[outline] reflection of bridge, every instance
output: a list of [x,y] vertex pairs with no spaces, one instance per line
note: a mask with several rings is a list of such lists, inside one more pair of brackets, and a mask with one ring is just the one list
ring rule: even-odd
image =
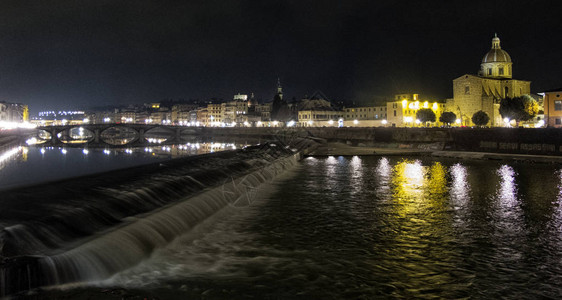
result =
[[[155,130],[167,140],[162,144],[172,144],[181,142],[180,138],[182,133],[189,134],[194,134],[199,131],[192,127],[184,127],[164,125],[124,124],[86,124],[82,125],[48,126],[36,128],[50,133],[50,138],[45,145],[55,146],[68,145],[68,146],[75,145],[86,145],[94,147],[140,147],[154,144],[149,142],[146,138],[147,132]],[[106,141],[102,136],[108,129],[129,130],[135,135],[123,144],[114,144]],[[85,131],[90,132],[88,140],[73,139],[70,134],[70,130],[81,128]]]

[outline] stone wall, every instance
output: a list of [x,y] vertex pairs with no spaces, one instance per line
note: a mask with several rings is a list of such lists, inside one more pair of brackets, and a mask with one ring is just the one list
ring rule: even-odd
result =
[[310,127],[308,128],[201,128],[192,131],[198,135],[216,138],[241,138],[280,139],[290,140],[299,137],[312,137],[332,142],[341,142],[353,145],[399,148],[412,148],[421,149],[471,151],[508,153],[562,155],[562,130],[554,128],[531,129],[526,128],[387,128],[378,127],[374,128],[352,128]]

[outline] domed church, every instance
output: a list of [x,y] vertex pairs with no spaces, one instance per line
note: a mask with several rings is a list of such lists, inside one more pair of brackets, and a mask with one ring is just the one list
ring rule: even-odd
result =
[[490,118],[489,126],[504,126],[503,121],[499,111],[499,104],[501,100],[506,97],[512,98],[526,94],[530,94],[530,81],[512,79],[512,61],[510,56],[505,50],[501,49],[500,43],[500,39],[495,35],[492,40],[492,47],[483,57],[478,75],[466,74],[453,80],[453,99],[448,99],[446,106],[447,111],[452,111],[460,118],[463,125],[468,126],[473,125],[471,119],[474,113],[481,110],[487,113]]

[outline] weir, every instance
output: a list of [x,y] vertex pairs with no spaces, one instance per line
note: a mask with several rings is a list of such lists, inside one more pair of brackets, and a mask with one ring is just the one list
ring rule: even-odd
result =
[[[76,282],[100,280],[133,266],[149,256],[155,249],[163,247],[198,224],[226,206],[247,203],[248,193],[253,193],[263,184],[297,163],[303,153],[314,147],[316,143],[308,139],[296,139],[287,144],[277,141],[233,151],[172,160],[162,163],[68,180],[4,192],[3,206],[21,208],[0,212],[1,219],[8,222],[0,234],[0,246],[2,262],[0,269],[0,295],[5,296],[27,291],[34,288]],[[33,212],[20,209],[24,206],[34,206]]]

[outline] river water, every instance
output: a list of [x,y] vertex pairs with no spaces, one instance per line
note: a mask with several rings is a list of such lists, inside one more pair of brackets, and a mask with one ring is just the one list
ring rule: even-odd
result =
[[159,296],[163,299],[180,299],[188,297],[211,299],[254,298],[259,299],[289,299],[301,297],[317,299],[430,298],[559,298],[562,294],[562,211],[560,205],[562,198],[561,165],[480,161],[462,161],[422,158],[358,157],[329,157],[325,158],[307,158],[297,167],[270,185],[269,192],[255,198],[248,207],[230,208],[213,222],[178,239],[171,245],[154,253],[150,259],[99,284],[108,287],[115,286]]
[[225,143],[201,143],[195,142],[178,145],[152,146],[141,148],[120,148],[96,149],[64,147],[16,146],[1,150],[0,155],[0,190],[22,186],[32,185],[52,181],[137,166],[184,156],[189,156],[239,148],[245,146],[241,144]]
[[228,206],[164,248],[158,249],[146,260],[103,281],[91,282],[79,287],[67,286],[61,291],[44,292],[45,297],[94,293],[100,298],[115,299],[112,289],[123,289],[128,293],[142,297],[150,295],[163,299],[295,299],[454,298],[504,298],[515,299],[560,298],[562,294],[562,207],[562,166],[555,164],[536,164],[516,162],[456,160],[413,157],[355,157],[307,158],[248,199],[247,206]]

